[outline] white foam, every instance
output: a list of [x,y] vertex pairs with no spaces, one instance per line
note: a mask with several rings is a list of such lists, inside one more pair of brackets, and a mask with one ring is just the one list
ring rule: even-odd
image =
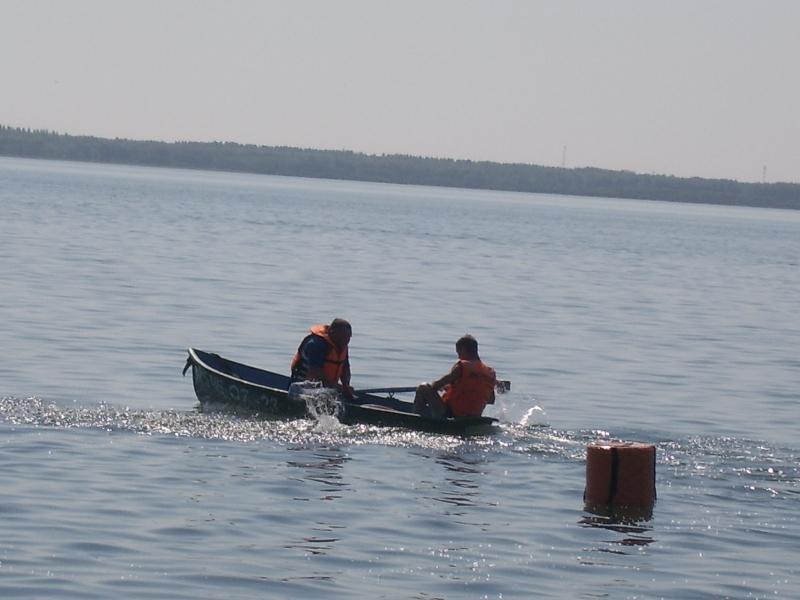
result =
[[526,412],[520,420],[520,425],[539,426],[549,426],[549,420],[545,411],[542,407],[535,405],[527,410]]

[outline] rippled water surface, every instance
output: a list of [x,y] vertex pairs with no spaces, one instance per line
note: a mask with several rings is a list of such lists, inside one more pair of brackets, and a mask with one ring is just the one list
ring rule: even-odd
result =
[[[800,212],[532,195],[7,159],[0,158],[0,338],[5,352],[0,365],[0,593],[2,598],[701,598],[797,598],[800,491],[798,316],[800,289]],[[355,328],[351,349],[355,387],[410,385],[443,374],[454,359],[453,342],[467,330],[480,339],[482,355],[513,388],[486,412],[503,422],[490,434],[464,438],[361,426],[345,427],[330,417],[289,421],[255,419],[221,407],[199,412],[189,378],[180,375],[188,345],[219,353],[238,361],[283,371],[308,325],[337,316],[349,317]],[[651,515],[615,519],[583,509],[586,444],[605,439],[638,440],[656,445],[658,500]]]

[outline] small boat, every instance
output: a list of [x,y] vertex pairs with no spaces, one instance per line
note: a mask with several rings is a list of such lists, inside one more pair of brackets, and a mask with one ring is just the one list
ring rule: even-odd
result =
[[[222,404],[236,409],[274,417],[302,417],[310,413],[304,398],[290,393],[291,377],[232,361],[215,354],[189,347],[183,374],[191,367],[194,390],[201,405]],[[413,412],[413,404],[394,397],[392,391],[408,391],[409,388],[385,388],[389,395],[382,395],[357,391],[355,400],[338,399],[337,416],[343,424],[365,424],[407,428],[430,432],[463,434],[471,431],[485,429],[496,423],[497,419],[483,416],[435,418]]]

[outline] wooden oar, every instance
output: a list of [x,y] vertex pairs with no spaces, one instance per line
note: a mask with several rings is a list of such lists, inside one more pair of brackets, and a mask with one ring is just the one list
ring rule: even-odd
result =
[[413,392],[418,388],[414,387],[393,387],[377,388],[361,389],[356,391],[355,394],[384,393],[390,393],[388,394]]
[[[412,387],[391,387],[377,388],[361,389],[356,391],[355,394],[384,393],[390,394],[401,393],[407,393],[416,391],[417,386]],[[499,393],[504,393],[511,390],[511,382],[508,380],[498,380],[496,383],[496,391]]]

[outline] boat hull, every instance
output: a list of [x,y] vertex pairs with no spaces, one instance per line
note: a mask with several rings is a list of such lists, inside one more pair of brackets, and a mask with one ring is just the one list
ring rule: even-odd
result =
[[399,427],[429,432],[459,434],[488,432],[496,422],[496,419],[482,416],[476,417],[455,417],[439,419],[423,416],[412,412],[398,410],[378,405],[346,403],[340,421],[347,424],[365,424],[389,427]]
[[245,411],[278,416],[303,416],[306,411],[306,403],[290,399],[288,392],[290,381],[288,377],[255,369],[223,358],[217,355],[190,348],[186,367],[191,366],[193,386],[198,400],[203,405],[221,404]]

